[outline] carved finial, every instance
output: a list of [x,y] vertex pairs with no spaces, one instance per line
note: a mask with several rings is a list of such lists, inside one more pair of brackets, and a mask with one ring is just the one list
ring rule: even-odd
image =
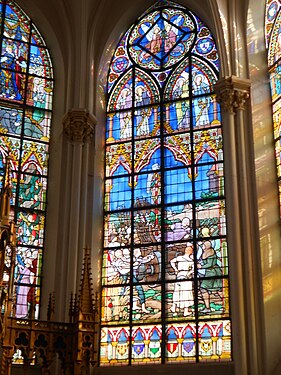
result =
[[79,300],[79,311],[86,314],[94,313],[93,294],[92,284],[91,271],[90,249],[85,247],[84,251],[84,255],[82,272],[81,279],[80,289]]
[[77,314],[78,310],[78,297],[76,293],[74,294],[73,307],[73,316],[75,316]]
[[73,317],[75,313],[75,308],[74,304],[75,304],[73,293],[71,291],[69,306],[69,322],[72,323],[73,321]]
[[55,310],[55,294],[54,292],[49,294],[48,308],[47,313],[47,320],[50,321],[54,320]]
[[10,160],[9,155],[6,159],[5,171],[4,175],[3,184],[1,191],[0,200],[0,218],[1,222],[5,225],[9,225],[10,207],[10,201],[12,196],[11,181],[10,174],[11,176]]

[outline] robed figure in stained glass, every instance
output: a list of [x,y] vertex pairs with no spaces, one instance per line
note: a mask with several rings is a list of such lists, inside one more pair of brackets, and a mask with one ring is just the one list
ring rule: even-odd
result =
[[176,313],[177,308],[183,311],[183,316],[193,315],[190,307],[194,305],[193,283],[190,279],[194,276],[194,268],[193,245],[190,243],[188,243],[184,251],[184,255],[179,255],[171,260],[170,263],[176,275],[177,282],[175,284],[173,295],[173,303],[171,309],[172,313]]

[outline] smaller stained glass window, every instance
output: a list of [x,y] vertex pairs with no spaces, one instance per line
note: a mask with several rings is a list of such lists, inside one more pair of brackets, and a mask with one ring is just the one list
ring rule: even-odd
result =
[[51,60],[45,43],[39,32],[30,19],[18,5],[12,1],[2,0],[0,6],[1,18],[0,41],[0,57],[1,61],[0,72],[0,179],[1,185],[4,173],[4,166],[8,159],[11,167],[12,197],[12,210],[11,214],[17,225],[17,245],[14,292],[16,305],[15,316],[19,318],[26,318],[34,309],[34,316],[39,317],[39,309],[42,275],[42,268],[44,249],[44,235],[46,215],[49,146],[53,92],[53,72]]

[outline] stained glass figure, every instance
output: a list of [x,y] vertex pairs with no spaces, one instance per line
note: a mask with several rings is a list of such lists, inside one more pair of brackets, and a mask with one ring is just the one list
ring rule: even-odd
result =
[[[268,64],[270,77],[270,81],[273,115],[273,125],[277,171],[278,186],[280,186],[281,180],[281,156],[280,149],[281,135],[280,128],[281,108],[280,110],[281,102],[281,30],[281,0],[268,0],[266,4],[265,21],[265,29],[266,45],[268,48]],[[281,197],[280,188],[279,190],[280,218],[281,216]]]
[[209,361],[214,360],[231,360],[231,347],[228,268],[224,187],[223,144],[220,109],[214,93],[214,86],[218,78],[219,61],[216,46],[210,31],[199,18],[182,6],[166,1],[159,1],[142,15],[121,39],[114,53],[108,75],[107,91],[108,95],[106,132],[104,244],[102,263],[102,301],[100,365],[106,366]]
[[8,159],[11,167],[12,199],[12,214],[17,226],[17,248],[15,274],[15,315],[19,318],[25,318],[31,313],[38,317],[39,311],[42,269],[42,261],[44,250],[44,237],[47,185],[48,162],[53,86],[53,72],[52,65],[48,50],[42,37],[30,19],[19,6],[12,1],[5,0],[1,2],[2,20],[3,23],[0,36],[0,57],[1,61],[0,74],[0,179],[3,179],[4,166]]

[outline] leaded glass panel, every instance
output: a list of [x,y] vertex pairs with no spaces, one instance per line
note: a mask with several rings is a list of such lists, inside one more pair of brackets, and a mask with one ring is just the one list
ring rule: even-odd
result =
[[231,359],[231,346],[229,297],[228,262],[224,185],[223,139],[220,109],[214,93],[214,86],[218,78],[219,61],[215,43],[210,31],[199,18],[182,6],[166,1],[160,1],[142,15],[122,37],[114,53],[109,70],[107,89],[108,95],[106,133],[104,243],[102,262],[102,300],[100,366],[120,366],[180,362],[194,362]]
[[0,51],[1,60],[0,73],[0,164],[1,182],[3,177],[5,164],[8,159],[11,167],[12,199],[12,217],[17,225],[17,245],[14,294],[16,303],[15,316],[19,318],[26,318],[30,312],[30,307],[33,306],[35,313],[35,317],[39,317],[39,309],[42,274],[42,265],[44,250],[44,238],[48,167],[52,101],[53,93],[53,72],[51,60],[43,38],[24,11],[12,1],[4,0],[0,4],[1,10]]

